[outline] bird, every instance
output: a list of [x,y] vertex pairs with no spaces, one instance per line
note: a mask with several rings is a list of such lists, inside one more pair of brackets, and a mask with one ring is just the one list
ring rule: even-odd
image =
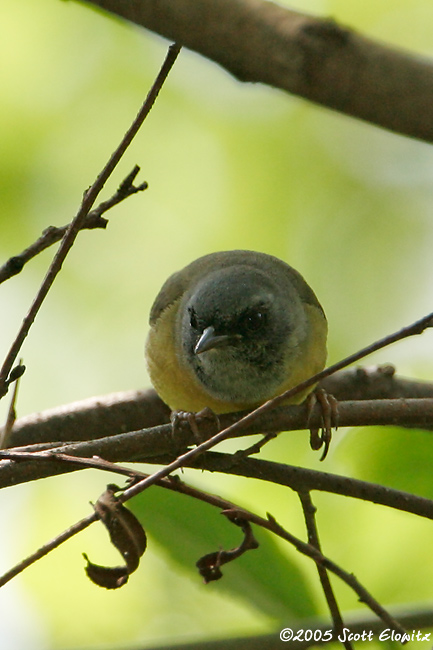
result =
[[[327,355],[327,318],[314,292],[299,272],[280,259],[265,253],[247,250],[231,250],[211,253],[197,259],[168,278],[157,295],[150,312],[150,328],[144,350],[150,379],[156,391],[171,410],[193,413],[208,409],[217,414],[255,408],[312,376],[324,368]],[[291,404],[303,402],[314,386],[288,400]]]

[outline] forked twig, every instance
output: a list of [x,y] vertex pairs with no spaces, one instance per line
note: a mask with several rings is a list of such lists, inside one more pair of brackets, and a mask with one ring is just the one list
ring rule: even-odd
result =
[[[46,228],[38,239],[22,252],[12,257],[4,264],[0,268],[0,284],[9,279],[15,275],[19,274],[27,262],[46,249],[63,238],[70,224],[60,227],[50,226]],[[140,170],[139,166],[135,166],[131,173],[122,182],[114,195],[109,199],[100,203],[98,207],[88,213],[81,225],[80,230],[101,228],[105,229],[109,221],[101,216],[110,209],[133,194],[145,190],[148,186],[146,181],[137,186],[132,185],[134,180]]]

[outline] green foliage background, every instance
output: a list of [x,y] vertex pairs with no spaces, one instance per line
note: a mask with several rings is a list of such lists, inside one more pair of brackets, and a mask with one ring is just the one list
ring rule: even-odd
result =
[[[221,249],[252,248],[280,256],[301,271],[320,298],[330,321],[329,357],[332,362],[432,310],[433,236],[433,154],[431,146],[394,135],[259,85],[242,85],[209,61],[183,50],[152,113],[105,191],[106,199],[136,162],[151,187],[110,213],[108,230],[81,233],[22,351],[27,369],[20,391],[18,414],[22,415],[99,394],[148,386],[143,357],[148,312],[158,289],[169,274],[200,255]],[[119,561],[102,531],[95,526],[0,590],[0,618],[4,648],[31,650],[122,647],[271,632],[305,615],[326,614],[314,567],[291,549],[257,531],[263,547],[224,572],[224,581],[204,587],[192,566],[201,554],[239,543],[235,531],[214,511],[154,490],[135,504],[151,538],[149,551],[127,587],[112,593],[96,589],[84,576],[82,550],[98,563]],[[4,261],[34,241],[45,227],[69,222],[82,196],[118,142],[139,107],[166,53],[166,41],[73,2],[3,0],[0,9],[0,258]],[[351,572],[385,605],[433,600],[432,523],[375,506],[320,494],[315,498],[324,552]],[[6,490],[0,496],[0,544],[2,572],[86,513],[111,477],[89,471]],[[431,497],[432,442],[429,433],[373,429],[339,432],[322,469],[372,480]],[[296,1],[289,6],[339,20],[376,38],[432,56],[433,7],[428,0]],[[183,478],[264,514],[267,510],[298,536],[305,537],[299,504],[292,493],[260,482],[186,472]],[[45,272],[54,251],[40,256],[0,290],[0,353],[3,358]],[[431,379],[433,339],[429,333],[375,355],[370,363],[393,362],[402,375]],[[320,467],[303,434],[284,434],[266,448],[265,457],[313,467]],[[363,610],[353,594],[335,582],[343,608]]]

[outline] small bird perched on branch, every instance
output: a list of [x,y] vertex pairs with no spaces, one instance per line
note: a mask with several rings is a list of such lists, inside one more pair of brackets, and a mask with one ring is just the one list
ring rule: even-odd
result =
[[[324,312],[313,291],[297,271],[278,258],[262,253],[244,250],[235,250],[210,254],[196,260],[168,278],[155,300],[150,313],[150,330],[146,345],[146,359],[151,380],[160,397],[174,410],[197,412],[207,407],[217,414],[255,407],[291,388],[323,369],[326,359],[327,322]],[[301,403],[313,387],[289,401]]]

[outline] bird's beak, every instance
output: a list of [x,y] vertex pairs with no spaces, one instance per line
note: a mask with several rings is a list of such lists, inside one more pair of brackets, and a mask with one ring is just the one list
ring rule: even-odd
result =
[[194,349],[194,354],[200,354],[211,349],[229,344],[233,340],[233,336],[227,335],[216,335],[213,327],[209,326],[204,330],[197,343]]

